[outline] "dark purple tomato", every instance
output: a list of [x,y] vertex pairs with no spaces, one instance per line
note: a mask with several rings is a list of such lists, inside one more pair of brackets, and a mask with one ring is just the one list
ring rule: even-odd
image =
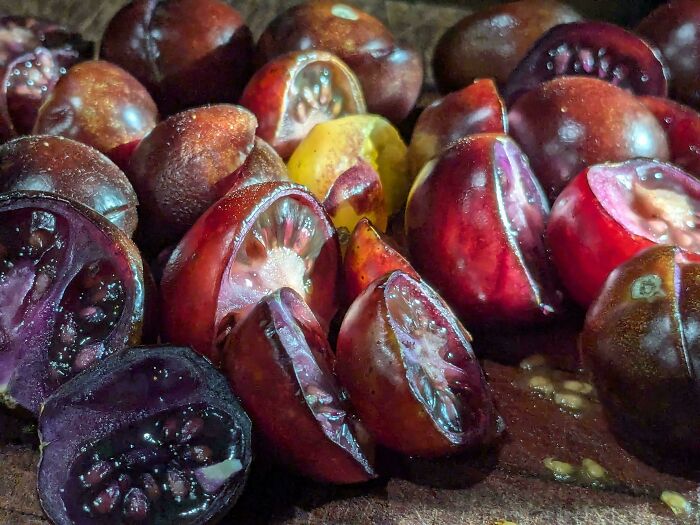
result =
[[10,405],[18,405],[36,414],[47,396],[75,375],[94,366],[104,358],[127,345],[137,344],[141,340],[145,311],[145,288],[141,258],[136,247],[124,233],[100,215],[84,206],[53,194],[34,192],[16,192],[0,196],[0,397]]
[[209,103],[237,101],[250,76],[253,42],[251,33],[240,13],[223,0],[134,0],[118,11],[107,26],[101,44],[100,57],[120,66],[132,74],[150,91],[162,112],[167,115],[191,107]]
[[267,448],[279,462],[319,481],[346,484],[366,481],[376,476],[373,465],[374,444],[351,410],[333,372],[334,356],[322,328],[299,294],[289,288],[283,288],[262,299],[242,322],[237,325],[227,340],[223,352],[223,365],[232,388],[251,417],[257,431],[265,441]]
[[134,233],[137,223],[137,199],[136,194],[125,174],[103,154],[89,146],[63,137],[37,135],[17,138],[0,146],[0,192],[27,190],[51,192],[76,201],[94,210],[104,216],[130,236]]
[[509,105],[519,96],[543,82],[559,76],[588,76],[604,80],[637,94],[663,97],[667,95],[667,72],[659,51],[641,38],[616,25],[603,22],[574,22],[553,27],[539,39],[509,77],[504,92],[504,97]]
[[681,249],[670,246],[660,246],[648,249],[618,267],[609,277],[602,291],[589,310],[581,340],[581,349],[585,364],[592,373],[596,390],[614,430],[622,440],[645,452],[653,451],[656,456],[681,458],[692,462],[700,449],[700,386],[697,381],[700,370],[700,339],[697,327],[700,322],[700,263],[687,261]]
[[232,506],[243,489],[251,459],[251,423],[231,393],[224,377],[206,360],[187,348],[171,347],[137,347],[123,350],[104,360],[101,365],[65,384],[46,401],[39,424],[42,443],[39,473],[39,491],[42,508],[56,525],[174,524],[201,525],[219,518]]
[[700,110],[700,77],[697,72],[700,67],[700,3],[693,0],[672,0],[664,3],[658,7],[641,22],[637,28],[637,32],[647,38],[658,46],[670,70],[670,92],[672,97],[695,108]]

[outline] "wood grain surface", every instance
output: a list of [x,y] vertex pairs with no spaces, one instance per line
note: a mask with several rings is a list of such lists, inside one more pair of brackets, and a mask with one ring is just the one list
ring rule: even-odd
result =
[[[489,363],[486,368],[496,393],[498,404],[509,430],[500,448],[474,456],[435,462],[396,459],[387,467],[391,477],[362,487],[342,488],[317,485],[264,465],[264,458],[259,458],[249,487],[236,509],[222,523],[329,524],[398,524],[490,525],[504,519],[522,525],[663,525],[677,523],[700,524],[698,512],[678,519],[658,498],[663,489],[679,491],[699,509],[699,484],[689,478],[663,474],[636,459],[619,446],[607,430],[598,406],[587,418],[576,418],[550,403],[516,387],[518,370]],[[38,449],[26,440],[32,433],[31,423],[0,412],[0,455],[0,525],[46,524],[35,491]],[[433,45],[444,29],[458,20],[470,8],[392,1],[356,0],[352,2],[383,19],[401,39],[419,46],[429,60]],[[38,15],[56,19],[83,33],[87,38],[98,40],[103,27],[122,3],[97,0],[0,0],[0,12]],[[542,461],[548,456],[578,464],[585,458],[593,458],[608,469],[611,481],[602,489],[557,482]],[[277,12],[296,2],[292,0],[236,0],[235,5],[245,15],[256,36]]]

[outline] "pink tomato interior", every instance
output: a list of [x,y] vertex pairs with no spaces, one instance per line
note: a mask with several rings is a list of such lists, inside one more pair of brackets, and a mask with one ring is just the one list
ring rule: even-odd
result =
[[624,163],[594,166],[588,170],[588,182],[592,192],[609,215],[630,232],[658,244],[674,244],[689,252],[700,253],[700,182],[674,166],[646,160],[635,160]]

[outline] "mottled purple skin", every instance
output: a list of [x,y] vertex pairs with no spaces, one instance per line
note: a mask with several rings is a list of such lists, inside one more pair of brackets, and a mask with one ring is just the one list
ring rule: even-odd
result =
[[0,394],[0,398],[11,406],[18,405],[37,415],[41,404],[65,379],[52,376],[49,351],[56,329],[57,309],[62,303],[66,289],[76,281],[79,273],[87,264],[95,260],[105,260],[111,264],[124,288],[123,309],[113,328],[104,338],[93,343],[99,345],[100,352],[96,361],[125,346],[139,343],[143,327],[145,292],[142,261],[137,249],[127,236],[103,217],[86,207],[53,194],[34,192],[17,192],[0,195],[0,221],[7,220],[4,214],[24,210],[45,210],[54,214],[61,221],[57,229],[66,242],[57,250],[56,275],[44,293],[34,296],[35,269],[30,260],[25,260],[15,266],[9,277],[0,284]]
[[[208,361],[187,348],[177,347],[137,347],[124,349],[105,360],[102,364],[61,387],[45,403],[39,422],[39,432],[43,443],[38,482],[40,498],[43,509],[56,525],[75,525],[67,513],[79,511],[63,500],[61,491],[68,483],[72,465],[80,455],[81,446],[105,439],[128,425],[138,426],[141,422],[171,409],[203,404],[231,417],[240,437],[238,443],[231,443],[241,452],[240,459],[243,468],[219,492],[209,507],[188,521],[177,521],[191,525],[212,523],[233,505],[244,486],[251,461],[251,423],[231,392],[225,379]],[[168,372],[159,380],[153,380],[153,369]],[[101,523],[105,522],[85,519],[81,523]]]
[[73,64],[91,57],[93,53],[92,44],[83,41],[81,37],[52,22],[29,17],[8,16],[0,18],[0,77],[2,81],[0,89],[0,140],[6,140],[19,134],[31,133],[39,108],[58,80]]
[[591,372],[596,390],[611,427],[621,441],[643,456],[651,455],[664,458],[676,457],[696,466],[700,444],[698,437],[700,430],[700,339],[697,327],[700,322],[700,300],[697,284],[700,274],[700,265],[687,260],[679,248],[672,246],[657,246],[648,249],[617,267],[610,275],[597,299],[589,309],[579,343],[585,366]]
[[519,96],[543,82],[559,76],[588,76],[604,80],[637,94],[664,97],[668,94],[668,72],[660,53],[657,49],[639,37],[614,24],[593,21],[561,24],[552,28],[539,39],[509,77],[503,95],[509,106]]

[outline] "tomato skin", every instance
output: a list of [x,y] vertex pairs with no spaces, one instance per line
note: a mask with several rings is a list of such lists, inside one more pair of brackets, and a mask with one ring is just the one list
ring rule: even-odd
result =
[[493,80],[489,79],[478,79],[471,84],[434,102],[422,111],[417,121],[412,134],[408,152],[409,166],[412,176],[416,177],[425,164],[453,142],[470,134],[483,133],[508,133],[508,123],[506,107]]
[[[301,378],[314,384],[333,385],[333,390],[323,392],[334,397],[334,407],[348,408],[337,398],[336,382],[332,375],[333,354],[319,324],[300,296],[291,290],[284,288],[260,301],[234,330],[226,342],[222,360],[224,369],[233,390],[250,416],[268,452],[279,462],[320,482],[343,484],[364,482],[376,476],[372,464],[374,450],[372,440],[364,440],[366,432],[358,433],[351,414],[345,412],[343,421],[351,434],[356,454],[329,439],[301,393],[308,385],[301,382]],[[300,350],[289,346],[305,344],[289,336],[296,329],[303,329],[308,351],[307,358],[312,357],[317,367],[302,375],[290,364]],[[293,319],[295,327],[286,323]]]
[[609,215],[591,189],[588,180],[588,168],[573,179],[556,200],[551,212],[546,232],[546,236],[554,264],[564,285],[572,298],[586,308],[593,302],[611,271],[640,251],[654,244],[651,240],[633,234]]
[[220,286],[229,262],[242,242],[246,229],[256,216],[256,212],[282,197],[290,196],[308,205],[321,217],[328,239],[318,258],[319,263],[317,273],[320,283],[306,299],[326,330],[336,310],[337,283],[340,257],[337,236],[320,204],[304,189],[298,185],[284,182],[268,182],[241,188],[228,194],[205,212],[183,238],[171,256],[165,269],[161,283],[161,330],[165,341],[189,346],[218,364],[220,359],[220,349],[216,342],[219,326],[227,314],[219,309]]
[[410,264],[397,250],[393,248],[367,218],[363,218],[357,224],[351,236],[345,255],[343,265],[343,275],[344,301],[349,305],[375,280],[395,270],[400,270],[415,278],[420,279],[419,275]]
[[[549,208],[546,198],[516,143],[504,134],[475,134],[454,143],[437,158],[434,165],[428,164],[414,182],[406,205],[405,225],[410,261],[419,273],[436,288],[468,327],[519,327],[548,321],[560,310],[561,294],[543,244],[544,231]],[[526,224],[516,224],[514,211],[528,210]],[[515,186],[524,186],[526,194],[511,198]]]
[[682,104],[666,98],[647,96],[639,97],[639,99],[655,116],[667,134],[672,163],[682,168],[697,178],[700,178],[700,114],[691,108]]
[[580,349],[585,367],[590,373],[611,430],[638,455],[654,460],[679,459],[685,464],[692,458],[697,458],[700,447],[697,437],[700,430],[700,392],[697,373],[700,362],[700,340],[697,328],[700,318],[700,296],[699,292],[700,266],[677,247],[658,245],[640,253],[614,270],[610,275],[599,296],[590,307],[580,339]]

